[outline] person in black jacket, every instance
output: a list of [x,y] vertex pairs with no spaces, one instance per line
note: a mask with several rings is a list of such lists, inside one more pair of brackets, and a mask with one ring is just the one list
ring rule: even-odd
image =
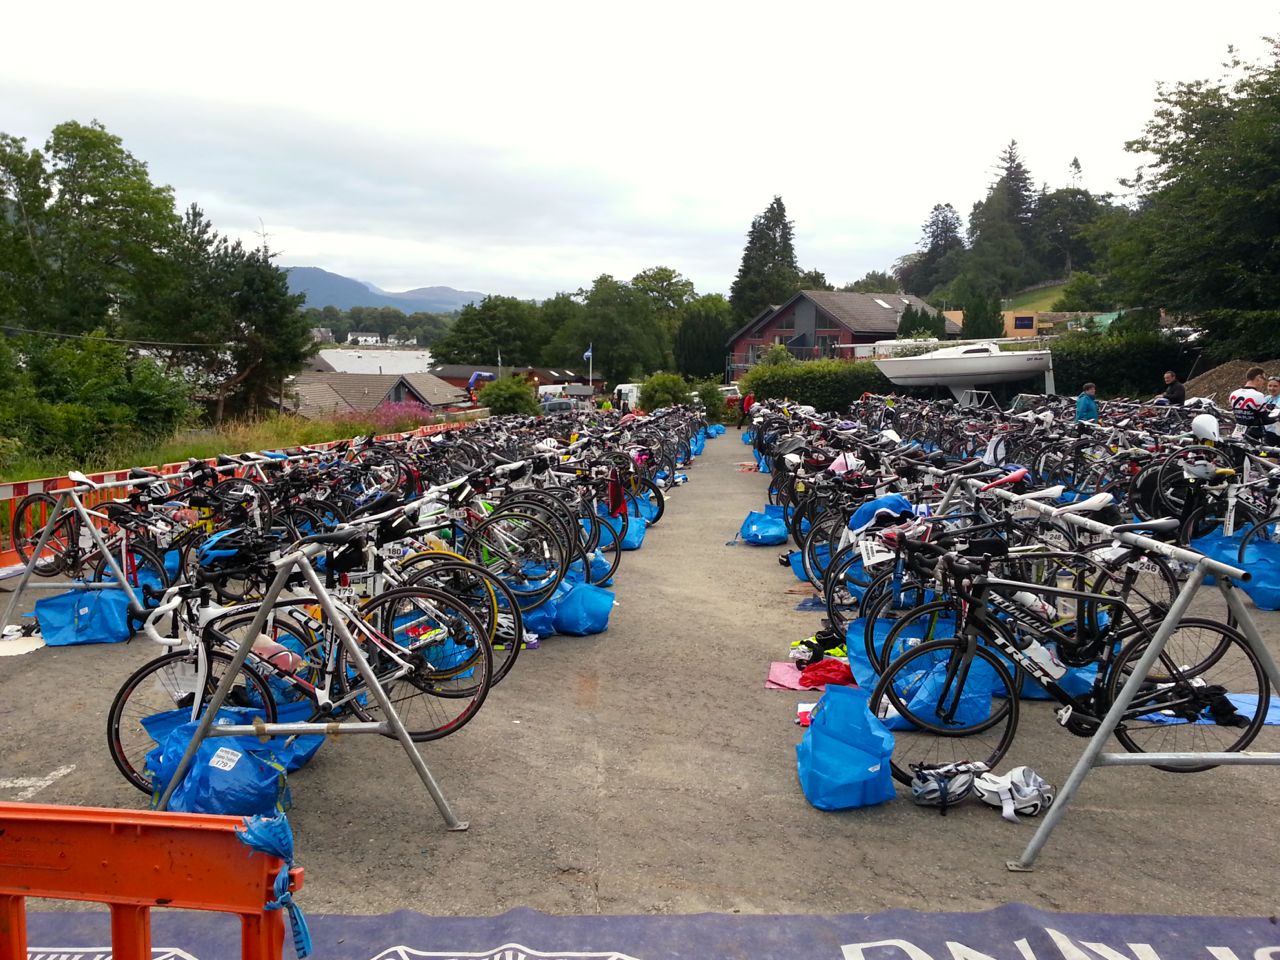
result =
[[1176,374],[1172,371],[1166,371],[1163,376],[1166,387],[1161,397],[1170,405],[1181,406],[1185,403],[1186,393],[1184,384],[1178,381]]

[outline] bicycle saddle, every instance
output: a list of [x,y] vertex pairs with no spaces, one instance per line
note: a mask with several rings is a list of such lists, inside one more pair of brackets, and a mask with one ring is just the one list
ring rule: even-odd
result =
[[1113,527],[1113,533],[1130,532],[1158,536],[1172,534],[1180,528],[1180,520],[1171,517],[1124,524]]

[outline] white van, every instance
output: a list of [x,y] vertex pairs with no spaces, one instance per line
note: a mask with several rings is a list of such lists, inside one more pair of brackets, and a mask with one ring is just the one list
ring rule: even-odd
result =
[[630,409],[634,410],[638,407],[641,387],[641,384],[635,383],[623,383],[616,386],[614,392],[614,399],[616,404],[619,392],[621,395],[621,399],[627,402]]

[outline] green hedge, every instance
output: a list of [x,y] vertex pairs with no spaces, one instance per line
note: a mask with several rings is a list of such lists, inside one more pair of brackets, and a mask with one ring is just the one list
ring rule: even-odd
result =
[[783,365],[759,365],[751,369],[741,380],[740,389],[743,394],[750,392],[758,399],[784,398],[811,405],[822,411],[842,411],[866,392],[885,393],[894,388],[871,361],[849,361],[830,359],[808,361]]
[[[1055,388],[1060,395],[1077,394],[1084,383],[1094,382],[1101,396],[1151,397],[1163,392],[1163,372],[1173,370],[1184,379],[1195,358],[1195,352],[1174,339],[1155,333],[1135,332],[1117,336],[1083,333],[1068,333],[1049,342],[1053,357]],[[1039,345],[1027,349],[1043,349]]]

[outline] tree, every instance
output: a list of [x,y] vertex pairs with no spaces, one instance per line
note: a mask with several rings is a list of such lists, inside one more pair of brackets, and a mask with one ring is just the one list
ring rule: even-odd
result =
[[1138,210],[1111,238],[1107,267],[1125,303],[1163,308],[1170,313],[1197,318],[1213,353],[1244,357],[1280,347],[1280,246],[1276,242],[1276,224],[1280,219],[1280,142],[1274,133],[1280,125],[1280,41],[1273,40],[1269,59],[1250,64],[1233,55],[1219,79],[1182,82],[1158,90],[1155,112],[1140,137],[1126,144],[1128,150],[1152,157],[1128,184],[1138,192]]
[[485,384],[478,393],[477,398],[481,406],[488,408],[491,414],[498,415],[514,414],[529,415],[537,415],[540,411],[534,385],[523,378],[513,375],[508,375]]
[[986,297],[978,296],[965,304],[962,328],[962,336],[966,339],[990,339],[1003,337],[1005,331],[1000,298],[996,295]]
[[658,373],[649,377],[642,383],[639,398],[640,407],[647,412],[660,408],[690,403],[691,388],[679,375],[672,373]]
[[922,297],[937,288],[952,281],[958,273],[965,249],[961,233],[962,220],[950,203],[934,205],[922,229],[919,254],[912,258],[901,258],[895,268],[895,275],[904,290]]
[[835,289],[821,270],[811,269],[802,272],[799,276],[797,283],[800,290],[808,290],[831,291]]
[[1001,175],[993,189],[1001,189],[1005,194],[1008,206],[1008,215],[1012,222],[1025,229],[1032,219],[1035,203],[1035,194],[1030,174],[1021,158],[1016,140],[1012,140],[1002,152],[999,159]]
[[95,121],[87,125],[69,121],[55,127],[42,150],[27,150],[25,140],[0,133],[0,291],[0,302],[19,325],[81,334],[99,327],[115,331],[138,303],[145,303],[166,271],[165,256],[178,228],[171,188],[152,184],[146,166],[124,148],[121,140]]
[[695,295],[694,283],[670,267],[656,266],[637,274],[631,281],[631,286],[649,297],[653,303],[655,316],[663,332],[663,365],[673,364],[672,347],[679,322],[678,310]]
[[904,339],[911,338],[922,325],[922,319],[920,314],[913,305],[908,304],[900,315],[896,335],[897,339]]
[[1025,249],[1019,235],[1018,227],[1012,216],[1009,193],[997,186],[984,201],[975,205],[970,220],[971,244],[961,270],[953,286],[953,294],[962,302],[968,302],[979,294],[986,296],[992,293],[1008,294],[1019,288],[1023,282],[1025,273]]
[[576,366],[583,364],[582,353],[592,346],[595,370],[613,382],[631,381],[662,366],[664,356],[664,332],[658,321],[652,298],[646,293],[605,274],[598,277],[589,290],[581,290],[575,295],[583,307],[579,313],[566,319],[554,335],[545,352],[548,362]]
[[772,304],[780,304],[800,289],[800,273],[794,248],[794,225],[786,216],[785,206],[780,196],[775,196],[766,210],[753,219],[739,269],[731,288],[729,300],[740,323],[750,319]]
[[450,331],[437,341],[432,349],[433,356],[443,363],[497,365],[500,352],[503,365],[518,366],[534,365],[540,360],[547,333],[541,312],[535,304],[512,297],[490,295],[475,303],[464,306]]
[[720,294],[710,294],[691,300],[680,308],[678,325],[674,345],[674,356],[676,369],[687,376],[696,377],[722,376],[725,368],[726,340],[731,333],[732,311],[728,301]]
[[900,288],[897,278],[888,272],[871,270],[867,272],[862,279],[847,284],[840,289],[846,292],[869,293],[898,293]]
[[1114,305],[1106,296],[1098,279],[1088,272],[1077,272],[1072,274],[1069,280],[1064,286],[1058,299],[1052,304],[1051,309],[1055,311],[1106,311],[1112,309]]
[[192,204],[186,212],[168,252],[162,274],[158,274],[153,295],[146,303],[137,305],[126,329],[130,335],[184,345],[156,348],[173,371],[195,386],[197,394],[214,400],[214,422],[220,423],[229,408],[250,412],[281,396],[285,379],[299,370],[318,346],[311,338],[309,317],[299,309],[304,296],[289,294],[287,274],[273,263],[274,255],[264,246],[252,250],[217,233],[198,206]]
[[774,366],[794,364],[798,361],[783,344],[775,343],[759,358],[759,364],[767,366]]

